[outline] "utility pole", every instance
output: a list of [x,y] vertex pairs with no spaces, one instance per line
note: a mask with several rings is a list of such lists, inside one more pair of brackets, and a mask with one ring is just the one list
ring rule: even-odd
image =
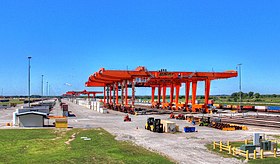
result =
[[48,94],[50,98],[50,85],[49,83],[48,90]]
[[43,86],[44,88],[43,79],[44,75],[40,75],[42,76],[41,89],[41,94],[42,104],[43,102],[43,93],[44,89]]
[[29,102],[28,105],[30,108],[30,72],[31,66],[30,65],[30,61],[32,57],[28,57],[28,98]]
[[239,90],[240,96],[240,100],[239,105],[241,111],[242,109],[241,108],[242,98],[242,94],[241,81],[241,65],[243,64],[238,64],[238,68],[239,68],[238,72],[239,78]]
[[46,96],[48,96],[48,82],[46,82]]

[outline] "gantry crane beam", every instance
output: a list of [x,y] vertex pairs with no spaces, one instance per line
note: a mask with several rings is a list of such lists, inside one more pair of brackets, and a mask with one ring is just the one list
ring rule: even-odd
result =
[[90,91],[85,90],[81,91],[70,91],[66,92],[65,96],[66,95],[78,96],[82,94],[83,95],[88,95],[88,98],[91,96],[89,95],[93,95],[93,98],[95,98],[96,94],[101,94],[104,92],[98,91]]
[[88,80],[85,84],[86,87],[93,87],[91,86],[98,87],[103,87],[107,84],[98,82],[93,82],[89,80],[89,82]]

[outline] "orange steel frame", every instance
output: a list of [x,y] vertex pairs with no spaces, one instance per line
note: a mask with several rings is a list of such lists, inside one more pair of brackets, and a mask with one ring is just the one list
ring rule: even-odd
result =
[[78,96],[82,94],[83,95],[88,95],[88,97],[89,99],[91,94],[94,99],[96,95],[97,94],[101,94],[104,92],[94,91],[88,91],[84,90],[82,91],[71,91],[65,92],[67,93],[63,95],[66,96]]
[[[113,103],[115,105],[119,104],[118,97],[118,92],[120,87],[121,91],[121,99],[122,97],[121,105],[128,105],[128,86],[132,89],[132,93],[131,102],[132,108],[134,108],[135,94],[135,87],[151,87],[152,92],[151,99],[152,104],[155,103],[155,96],[154,98],[156,87],[158,91],[158,102],[160,105],[162,97],[162,103],[166,103],[166,90],[169,86],[170,90],[170,100],[169,104],[172,106],[174,98],[174,87],[175,89],[175,105],[177,110],[180,105],[179,103],[180,87],[185,83],[185,106],[187,106],[189,97],[190,87],[191,85],[192,89],[192,111],[196,111],[197,108],[204,108],[208,113],[208,98],[209,100],[211,82],[212,80],[221,79],[225,79],[235,77],[238,75],[237,71],[213,72],[178,72],[156,71],[148,71],[145,67],[141,66],[136,68],[136,70],[106,70],[102,68],[97,72],[89,76],[88,80],[85,84],[85,86],[90,87],[104,87],[104,103]],[[205,85],[205,100],[203,105],[197,104],[196,105],[197,82],[204,81]],[[113,97],[115,101],[112,102],[112,90],[115,90]],[[107,96],[106,93],[106,87],[107,89]]]

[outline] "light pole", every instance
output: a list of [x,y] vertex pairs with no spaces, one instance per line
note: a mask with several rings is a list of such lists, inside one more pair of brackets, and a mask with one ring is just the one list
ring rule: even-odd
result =
[[44,88],[43,90],[44,83],[43,85],[43,79],[44,75],[40,75],[42,76],[41,89],[41,98],[43,103],[43,92]]
[[50,85],[49,83],[48,90],[48,95],[50,98]]
[[28,106],[30,107],[30,72],[31,66],[30,65],[30,61],[32,57],[28,57],[28,96],[29,104],[28,102],[29,105]]
[[46,82],[46,96],[48,96],[48,82]]
[[241,63],[237,65],[239,69],[238,71],[239,79],[239,90],[240,96],[240,100],[239,105],[241,111],[242,109],[241,108],[242,98],[242,94],[241,81],[241,66],[242,64]]

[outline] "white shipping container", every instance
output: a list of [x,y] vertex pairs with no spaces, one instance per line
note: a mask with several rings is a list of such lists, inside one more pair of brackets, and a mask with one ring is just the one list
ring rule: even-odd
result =
[[99,113],[100,106],[100,102],[97,102],[97,109],[96,109]]
[[256,109],[264,110],[268,108],[265,106],[255,106],[255,110]]
[[107,109],[100,108],[100,113],[105,114],[107,113]]
[[94,110],[97,111],[97,102],[95,100],[94,105]]

